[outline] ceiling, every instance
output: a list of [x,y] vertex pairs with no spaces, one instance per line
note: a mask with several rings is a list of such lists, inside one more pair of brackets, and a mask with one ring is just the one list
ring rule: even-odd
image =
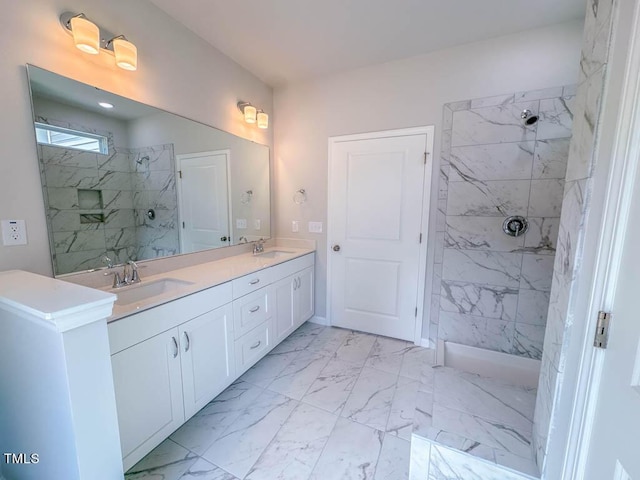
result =
[[276,86],[373,64],[406,58],[453,46],[582,18],[586,9],[586,0],[317,0],[180,0],[151,0],[154,4],[271,86]]

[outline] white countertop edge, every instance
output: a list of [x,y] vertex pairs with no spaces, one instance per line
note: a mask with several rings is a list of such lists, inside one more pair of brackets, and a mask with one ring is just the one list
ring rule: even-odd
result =
[[[266,252],[284,249],[292,251],[291,255],[272,259],[262,258],[262,265],[251,266],[248,263],[257,258],[250,253],[245,253],[171,271],[167,271],[159,274],[147,277],[142,277],[142,284],[168,278],[173,278],[186,281],[196,280],[191,284],[148,299],[143,301],[125,306],[114,305],[113,313],[106,321],[110,323],[181,298],[231,281],[256,272],[316,252],[315,248],[307,248],[291,247],[282,245],[264,249]],[[234,266],[239,264],[243,266],[237,273],[224,275],[225,271]],[[118,290],[111,289],[103,289],[102,291],[118,294]],[[197,281],[198,277],[208,277]],[[202,273],[205,271],[211,274]],[[144,275],[143,270],[140,275]],[[121,287],[125,289],[129,287]]]

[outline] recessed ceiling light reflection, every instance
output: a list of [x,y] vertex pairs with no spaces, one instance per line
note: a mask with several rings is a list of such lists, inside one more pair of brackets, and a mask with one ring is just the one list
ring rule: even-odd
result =
[[99,106],[106,109],[111,109],[115,107],[111,104],[107,102],[99,102]]

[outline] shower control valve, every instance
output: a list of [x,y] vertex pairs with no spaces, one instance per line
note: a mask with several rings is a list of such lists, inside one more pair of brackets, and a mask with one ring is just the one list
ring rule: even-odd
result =
[[521,216],[510,216],[504,221],[503,225],[503,229],[504,233],[508,235],[513,237],[517,237],[524,234],[528,229],[528,223],[527,219]]

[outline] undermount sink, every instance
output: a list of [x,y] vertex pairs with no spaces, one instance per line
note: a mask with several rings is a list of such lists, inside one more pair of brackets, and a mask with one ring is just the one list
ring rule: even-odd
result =
[[144,282],[140,284],[121,288],[115,291],[117,298],[115,304],[121,306],[125,306],[157,296],[161,295],[176,289],[193,284],[194,283],[171,278],[166,278],[149,282]]
[[266,258],[277,258],[289,255],[295,252],[280,250],[270,250],[272,251],[268,251],[254,255],[257,257]]

